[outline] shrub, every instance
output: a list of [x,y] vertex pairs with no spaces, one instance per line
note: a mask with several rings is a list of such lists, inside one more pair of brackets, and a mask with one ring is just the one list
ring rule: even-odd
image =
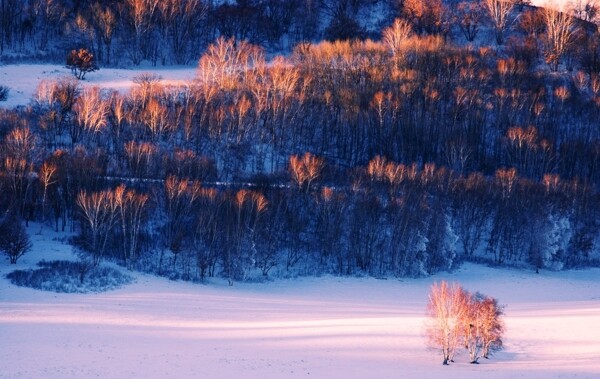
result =
[[9,87],[2,85],[0,85],[0,101],[6,101],[8,97],[9,91],[10,91]]
[[[111,290],[133,282],[133,278],[113,268],[100,266],[89,269],[83,262],[63,261],[41,261],[38,263],[39,269],[16,270],[8,274],[7,277],[12,283],[18,286],[27,287],[47,291],[62,293],[77,293],[100,292]],[[81,274],[82,270],[86,271],[85,280],[81,280]]]
[[18,259],[28,251],[31,249],[31,243],[25,229],[21,223],[21,220],[17,217],[13,215],[9,215],[0,221],[0,252],[8,256],[11,264],[16,264]]

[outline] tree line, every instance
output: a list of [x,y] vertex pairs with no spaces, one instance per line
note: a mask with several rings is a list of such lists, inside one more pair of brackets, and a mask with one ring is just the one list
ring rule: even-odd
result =
[[[398,18],[405,20],[418,35],[436,35],[459,44],[482,40],[488,44],[485,34],[490,34],[497,45],[513,45],[516,36],[526,35],[525,44],[527,49],[543,44],[546,52],[545,59],[554,66],[567,53],[571,44],[579,38],[568,25],[576,21],[567,13],[530,7],[527,0],[317,0],[312,1],[290,0],[246,0],[224,1],[190,0],[114,0],[107,1],[89,0],[0,0],[0,57],[9,61],[18,57],[61,61],[68,52],[85,48],[95,56],[101,65],[138,65],[143,61],[159,64],[186,64],[197,60],[209,43],[219,36],[244,40],[267,47],[272,52],[289,51],[300,42],[307,42],[379,38],[381,31]],[[567,10],[586,22],[597,21],[598,7],[595,0],[578,1]],[[537,35],[545,38],[538,41]]]

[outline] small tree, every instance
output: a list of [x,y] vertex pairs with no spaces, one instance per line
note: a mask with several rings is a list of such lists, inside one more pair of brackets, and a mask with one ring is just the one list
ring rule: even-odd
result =
[[95,60],[94,55],[90,53],[87,49],[82,48],[78,50],[73,50],[68,54],[67,58],[66,65],[78,79],[83,80],[86,74],[94,71],[99,70]]
[[28,251],[31,249],[31,243],[25,229],[18,218],[16,216],[8,215],[0,223],[0,251],[8,256],[11,264],[16,264],[18,259]]
[[503,306],[498,305],[497,299],[487,296],[483,296],[478,299],[478,305],[480,309],[482,329],[482,346],[483,352],[482,356],[486,359],[488,359],[492,351],[500,350],[503,347],[502,338],[504,331],[504,324],[501,318],[504,314]]

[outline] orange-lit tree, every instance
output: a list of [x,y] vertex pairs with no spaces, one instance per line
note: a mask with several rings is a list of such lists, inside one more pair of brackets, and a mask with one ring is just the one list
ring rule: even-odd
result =
[[457,348],[461,343],[463,332],[464,320],[468,314],[468,294],[459,284],[455,283],[451,285],[444,281],[440,283],[434,283],[431,287],[427,306],[426,335],[430,347],[441,350],[443,358],[443,364],[446,365],[452,362]]

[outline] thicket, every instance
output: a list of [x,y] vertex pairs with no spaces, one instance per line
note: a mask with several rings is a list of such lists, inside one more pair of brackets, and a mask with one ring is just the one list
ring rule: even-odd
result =
[[[153,64],[188,64],[198,59],[204,48],[218,36],[232,37],[268,47],[272,51],[289,51],[298,42],[328,39],[377,37],[382,26],[390,22],[397,13],[401,3],[394,0],[375,1],[371,0],[317,0],[308,2],[301,0],[250,0],[228,1],[182,0],[1,0],[0,5],[0,57],[7,61],[24,59],[63,61],[68,52],[82,48],[89,50],[101,65],[138,65],[144,61]],[[371,25],[362,21],[375,17]]]
[[398,21],[385,31],[382,42],[362,41],[300,43],[289,58],[277,57],[267,62],[263,48],[242,40],[220,38],[200,57],[197,79],[181,87],[165,86],[153,75],[142,75],[128,94],[84,88],[73,78],[41,83],[29,108],[0,111],[1,162],[0,182],[2,209],[11,209],[27,220],[38,219],[81,232],[75,242],[93,266],[105,257],[173,277],[198,280],[219,274],[233,281],[270,275],[329,272],[346,275],[424,275],[451,268],[463,259],[553,269],[594,265],[598,263],[598,222],[600,73],[594,34],[584,34],[586,44],[571,44],[569,53],[559,58],[560,67],[573,66],[575,71],[549,72],[542,51],[527,44],[527,31],[501,48],[455,46],[439,35],[416,35],[414,26]]
[[63,261],[42,261],[38,263],[39,268],[35,269],[20,270],[16,270],[8,274],[7,277],[12,283],[19,286],[60,293],[78,293],[101,292],[115,289],[132,282],[132,278],[111,267],[97,267],[87,273],[84,279],[81,275],[81,272],[86,270],[81,262]]

